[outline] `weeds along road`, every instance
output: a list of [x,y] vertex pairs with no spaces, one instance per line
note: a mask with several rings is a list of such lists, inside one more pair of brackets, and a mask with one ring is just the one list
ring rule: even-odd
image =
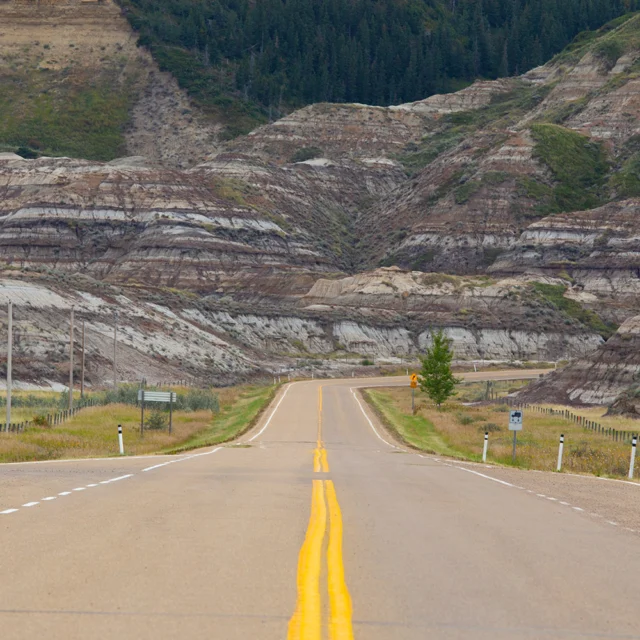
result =
[[[211,449],[177,457],[155,457],[3,465],[0,470],[0,635],[4,640],[97,638],[256,640],[339,640],[549,638],[640,638],[635,596],[640,567],[638,535],[593,518],[568,503],[542,499],[514,481],[496,480],[485,467],[461,464],[408,451],[392,443],[352,388],[395,383],[395,379],[297,382],[284,388],[244,444]],[[501,372],[471,374],[478,379],[511,377]]]

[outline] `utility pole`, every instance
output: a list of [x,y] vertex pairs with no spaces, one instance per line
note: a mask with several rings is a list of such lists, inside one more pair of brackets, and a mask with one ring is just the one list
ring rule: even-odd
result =
[[7,389],[6,406],[6,430],[9,430],[11,422],[11,402],[12,380],[12,304],[11,300],[8,304],[8,342],[7,365],[7,370],[6,385]]
[[82,338],[81,361],[81,398],[84,398],[84,390],[85,368],[85,321],[83,318],[82,323]]
[[114,389],[117,389],[117,328],[118,314],[116,310],[114,313],[114,334],[113,357],[113,369],[114,385]]
[[70,353],[69,376],[69,396],[68,407],[71,411],[73,407],[73,389],[74,381],[73,377],[74,357],[74,309],[72,306],[70,316]]

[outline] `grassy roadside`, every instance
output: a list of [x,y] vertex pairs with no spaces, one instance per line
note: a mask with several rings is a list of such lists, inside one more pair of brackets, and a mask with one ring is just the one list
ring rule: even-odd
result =
[[257,422],[276,394],[278,387],[251,387],[237,397],[234,402],[222,403],[220,413],[216,415],[210,424],[206,429],[195,433],[184,442],[177,446],[164,449],[163,453],[177,453],[197,448],[216,445],[239,437],[251,429]]
[[[416,414],[412,416],[410,390],[403,387],[362,390],[364,397],[385,425],[397,438],[416,449],[473,461],[481,461],[484,433],[489,431],[489,444],[488,461],[513,467],[511,459],[512,433],[508,429],[508,407],[504,405],[464,405],[458,402],[450,402],[441,410],[437,410],[421,392],[416,393]],[[525,410],[523,431],[519,433],[516,466],[521,468],[552,471],[556,469],[559,437],[561,433],[565,436],[563,471],[615,477],[626,476],[629,466],[630,447],[624,443],[612,441],[603,435],[595,433],[559,416],[553,416]],[[622,429],[625,419],[621,419],[613,428]]]
[[174,453],[225,442],[237,437],[251,428],[276,392],[276,387],[247,386],[226,388],[219,391],[220,411],[214,414],[211,410],[174,411],[172,435],[166,430],[146,430],[143,437],[140,436],[140,410],[134,406],[125,404],[115,404],[86,408],[64,424],[53,427],[31,427],[20,433],[0,433],[0,462],[13,462],[70,458],[118,456],[117,425],[122,424],[126,455],[136,455],[156,453]]
[[446,442],[443,437],[437,430],[433,422],[424,416],[417,414],[415,416],[404,412],[387,390],[362,389],[362,395],[384,425],[397,439],[413,448],[430,453],[467,459],[465,454],[455,449]]

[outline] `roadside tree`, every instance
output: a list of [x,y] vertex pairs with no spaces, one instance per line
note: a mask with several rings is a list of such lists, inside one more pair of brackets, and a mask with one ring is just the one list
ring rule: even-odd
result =
[[451,346],[451,340],[447,338],[442,330],[432,332],[432,345],[426,351],[425,356],[421,358],[422,366],[418,381],[421,390],[425,392],[438,407],[455,394],[455,386],[461,381],[453,375],[451,365],[454,355]]

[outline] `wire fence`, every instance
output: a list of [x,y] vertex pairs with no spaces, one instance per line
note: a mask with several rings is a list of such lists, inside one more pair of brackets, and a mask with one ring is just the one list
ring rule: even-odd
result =
[[103,404],[94,399],[81,399],[76,407],[69,409],[39,415],[37,418],[31,420],[13,423],[0,423],[0,432],[8,432],[19,433],[30,427],[43,426],[58,426],[74,416],[79,412],[87,407],[98,406]]
[[515,409],[528,410],[543,414],[560,417],[575,423],[583,427],[584,429],[589,430],[609,438],[613,441],[631,444],[633,437],[638,435],[638,431],[624,431],[606,427],[599,423],[584,416],[579,415],[567,409],[557,409],[526,403],[520,403],[514,398],[500,398],[500,402],[504,402]]

